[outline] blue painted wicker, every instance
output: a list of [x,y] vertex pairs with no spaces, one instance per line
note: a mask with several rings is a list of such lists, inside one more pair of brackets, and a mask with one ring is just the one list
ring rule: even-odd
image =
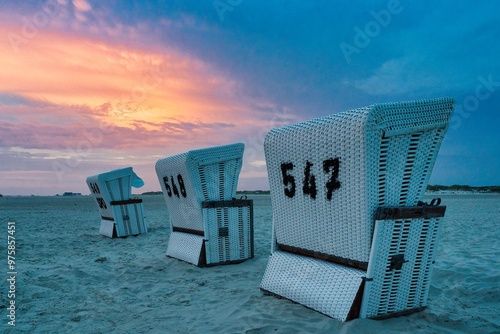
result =
[[131,199],[131,187],[141,187],[144,183],[133,171],[132,167],[127,167],[88,177],[86,181],[89,188],[96,201],[101,217],[101,221],[100,234],[110,237],[123,237],[131,235],[136,235],[147,232],[147,227],[144,218],[144,211],[141,199]]

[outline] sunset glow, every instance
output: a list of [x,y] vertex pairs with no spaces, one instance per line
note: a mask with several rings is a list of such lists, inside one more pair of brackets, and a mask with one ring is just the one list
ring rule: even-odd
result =
[[[246,148],[240,188],[267,189],[268,183],[262,145],[266,134],[271,128],[374,103],[451,95],[466,108],[467,98],[482,79],[492,76],[492,93],[473,110],[455,118],[462,134],[498,125],[498,61],[463,59],[445,47],[410,49],[399,54],[386,45],[406,45],[407,36],[428,36],[421,26],[403,27],[397,22],[404,17],[419,21],[417,4],[403,4],[414,9],[403,12],[365,47],[351,54],[348,62],[339,46],[343,42],[353,44],[354,26],[364,27],[360,14],[385,4],[375,4],[362,10],[346,9],[341,19],[332,6],[329,12],[333,20],[312,16],[305,17],[300,6],[285,10],[283,27],[272,21],[254,22],[247,15],[263,9],[247,2],[225,13],[224,21],[210,3],[199,5],[162,2],[158,4],[135,2],[112,3],[80,0],[48,0],[40,2],[4,2],[0,16],[0,166],[0,194],[53,194],[67,191],[86,192],[85,176],[124,166],[133,166],[146,182],[146,190],[159,190],[153,166],[157,159],[191,149],[244,141]],[[498,162],[493,160],[481,174],[469,172],[446,173],[447,167],[463,159],[462,139],[457,129],[445,143],[432,182],[457,183],[464,173],[469,175],[463,183],[494,183],[498,178],[493,171]],[[488,9],[476,9],[467,21],[460,22],[463,31],[443,30],[450,45],[469,31],[475,31],[480,21],[489,21]],[[494,60],[499,48],[492,45],[493,51],[484,57]],[[433,13],[425,13],[428,22],[437,22]],[[335,20],[344,20],[342,26],[330,27]],[[478,49],[482,42],[477,39],[471,49]],[[457,63],[471,63],[469,70]],[[469,140],[470,152],[474,151],[474,142]],[[498,142],[498,136],[493,135],[492,145]],[[485,119],[488,112],[494,119]]]

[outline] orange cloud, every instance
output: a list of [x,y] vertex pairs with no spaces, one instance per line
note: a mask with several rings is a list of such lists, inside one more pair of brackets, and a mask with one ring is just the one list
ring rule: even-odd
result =
[[[22,26],[4,24],[0,26],[0,36],[9,36],[0,40],[2,70],[0,74],[0,150],[4,150],[0,175],[0,180],[12,184],[18,189],[25,187],[21,176],[14,179],[11,175],[24,170],[33,171],[33,177],[55,180],[62,185],[70,181],[81,187],[80,178],[105,170],[132,164],[147,173],[159,158],[197,148],[242,141],[247,144],[245,161],[254,163],[244,167],[243,174],[262,177],[265,173],[262,148],[263,139],[268,129],[279,124],[272,112],[274,105],[245,97],[241,83],[224,75],[217,69],[203,61],[176,50],[158,47],[154,50],[128,46],[124,43],[107,42],[102,39],[86,37],[76,32],[64,33],[49,25],[32,35],[23,34]],[[150,187],[158,188],[154,175],[148,175]],[[90,30],[107,29],[99,25]],[[127,40],[120,35],[115,40]]]
[[[169,50],[152,52],[138,49],[132,50],[123,45],[114,45],[81,37],[70,36],[48,32],[41,32],[31,39],[26,39],[18,46],[18,53],[7,38],[0,40],[0,48],[7,51],[0,54],[0,62],[5,65],[0,74],[0,92],[18,94],[31,99],[40,100],[59,105],[84,105],[94,109],[108,103],[107,114],[103,119],[117,125],[130,127],[133,120],[141,120],[159,124],[174,120],[190,122],[207,118],[214,122],[224,121],[228,119],[243,121],[245,108],[238,99],[235,82],[219,75],[216,70],[201,61],[180,53]],[[0,35],[6,36],[13,31],[5,27],[0,27]]]
[[88,11],[92,9],[91,5],[86,1],[84,0],[73,0],[73,4],[77,10],[82,11]]

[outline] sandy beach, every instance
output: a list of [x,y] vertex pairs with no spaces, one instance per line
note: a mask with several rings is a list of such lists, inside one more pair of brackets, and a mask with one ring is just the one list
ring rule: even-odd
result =
[[[165,256],[169,233],[167,208],[161,195],[142,196],[149,233],[133,237],[110,239],[99,235],[99,215],[93,198],[89,196],[61,197],[1,197],[0,204],[2,227],[2,282],[0,294],[1,328],[6,333],[238,333],[500,333],[500,195],[442,195],[443,204],[448,206],[442,236],[440,240],[427,308],[421,313],[380,321],[363,319],[342,323],[297,304],[265,295],[260,291],[259,286],[270,252],[272,215],[270,197],[266,195],[248,196],[254,200],[255,258],[240,264],[201,268]],[[15,306],[15,327],[8,325],[9,290],[6,248],[9,222],[15,222],[16,254]]]

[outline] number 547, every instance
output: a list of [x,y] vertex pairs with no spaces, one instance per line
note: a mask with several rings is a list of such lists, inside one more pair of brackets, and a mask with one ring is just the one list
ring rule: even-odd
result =
[[[330,158],[323,161],[323,173],[331,175],[325,185],[326,191],[326,199],[330,201],[332,199],[332,195],[335,190],[340,188],[341,184],[338,180],[340,162],[339,158]],[[281,164],[282,179],[285,186],[284,193],[287,197],[292,198],[296,195],[296,181],[294,176],[290,174],[293,170],[295,166],[292,162],[285,162]],[[311,173],[311,168],[314,164],[307,160],[304,169],[304,175],[302,185],[303,194],[309,196],[313,199],[316,199],[317,192],[316,179],[315,175]]]

